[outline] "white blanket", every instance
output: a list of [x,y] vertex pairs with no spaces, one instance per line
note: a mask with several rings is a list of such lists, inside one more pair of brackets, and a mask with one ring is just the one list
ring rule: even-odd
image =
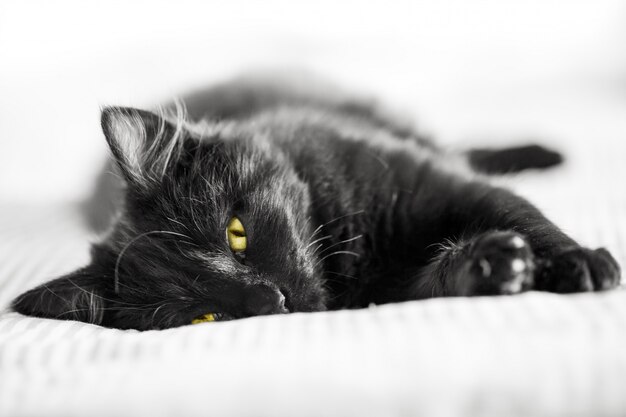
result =
[[[619,290],[608,293],[565,296],[537,293],[511,297],[440,299],[375,307],[364,310],[263,317],[220,323],[209,323],[162,331],[141,332],[112,330],[81,323],[23,317],[6,309],[0,316],[0,416],[196,416],[458,416],[626,416],[626,292]],[[510,184],[531,198],[576,237],[589,246],[607,245],[624,265],[626,258],[623,241],[626,224],[626,194],[609,191],[615,184],[609,179],[626,177],[619,153],[588,141],[569,146],[572,163],[551,173],[521,175]],[[89,236],[75,207],[29,208],[4,206],[0,208],[0,309],[5,308],[13,297],[29,287],[87,263]]]

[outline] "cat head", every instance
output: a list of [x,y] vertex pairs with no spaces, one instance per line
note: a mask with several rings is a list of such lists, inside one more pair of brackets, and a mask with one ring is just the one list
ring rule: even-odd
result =
[[131,108],[106,108],[102,114],[103,131],[125,183],[125,202],[114,224],[103,240],[92,247],[92,260],[88,266],[26,292],[14,301],[13,308],[20,313],[43,317],[78,320],[118,328],[148,329],[174,327],[190,323],[196,317],[210,313],[213,319],[222,320],[266,314],[325,309],[325,294],[313,248],[309,244],[314,234],[309,223],[309,195],[307,187],[285,160],[285,156],[267,137],[268,133],[255,132],[254,127],[232,122],[196,125]]

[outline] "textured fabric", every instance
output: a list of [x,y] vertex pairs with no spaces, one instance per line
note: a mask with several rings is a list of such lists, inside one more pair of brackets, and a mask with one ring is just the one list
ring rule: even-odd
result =
[[[533,293],[513,297],[440,299],[374,307],[364,310],[262,317],[231,322],[202,324],[163,331],[140,332],[106,329],[84,323],[26,318],[4,308],[21,291],[87,263],[89,241],[95,239],[85,229],[75,207],[29,208],[0,206],[0,309],[6,309],[0,315],[0,416],[176,416],[382,416],[413,415],[436,416],[472,415],[481,416],[626,416],[626,294],[622,289],[608,293],[567,296]],[[572,235],[589,246],[607,246],[624,265],[626,254],[623,238],[626,227],[626,193],[609,193],[615,178],[626,178],[619,152],[582,141],[570,149],[570,164],[551,173],[527,174],[505,181],[533,200]]]

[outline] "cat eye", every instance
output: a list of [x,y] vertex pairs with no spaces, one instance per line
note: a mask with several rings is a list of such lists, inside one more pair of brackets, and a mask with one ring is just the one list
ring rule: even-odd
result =
[[233,252],[238,253],[245,251],[247,247],[247,239],[245,229],[240,219],[235,216],[233,216],[230,220],[227,226],[226,231],[228,243],[230,248]]
[[231,317],[226,314],[222,313],[208,313],[201,316],[194,318],[191,322],[191,324],[198,324],[208,322],[220,321],[225,320],[231,319]]

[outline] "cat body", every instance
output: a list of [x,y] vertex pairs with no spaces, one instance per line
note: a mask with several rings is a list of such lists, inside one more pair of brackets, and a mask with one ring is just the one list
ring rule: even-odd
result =
[[[508,190],[492,185],[486,173],[552,165],[560,161],[558,154],[536,146],[503,151],[480,150],[464,153],[448,152],[374,105],[330,95],[307,94],[282,87],[230,82],[185,98],[191,122],[124,107],[103,110],[102,127],[124,181],[123,204],[103,241],[93,246],[91,265],[22,294],[12,305],[17,311],[38,316],[80,320],[112,327],[146,329],[174,327],[190,323],[194,318],[209,312],[223,320],[255,315],[348,308],[441,296],[513,294],[532,289],[559,292],[605,290],[619,284],[620,268],[606,249],[586,249],[560,231],[531,204]],[[234,218],[240,226],[239,235],[230,235]],[[232,239],[245,239],[243,247],[234,247]]]

